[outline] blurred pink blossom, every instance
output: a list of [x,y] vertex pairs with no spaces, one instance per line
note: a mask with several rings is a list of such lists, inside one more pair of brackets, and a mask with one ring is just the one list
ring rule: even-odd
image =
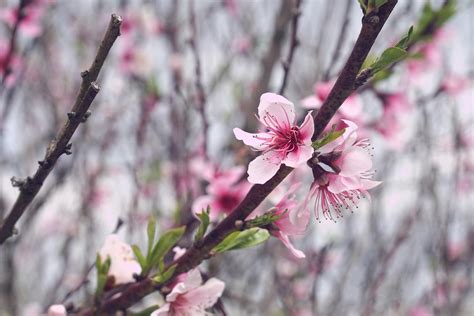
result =
[[171,292],[166,297],[166,303],[157,310],[152,313],[151,316],[182,316],[193,315],[198,316],[211,315],[206,310],[214,305],[222,294],[225,287],[225,283],[215,278],[208,279],[204,284],[200,273],[198,269],[194,269],[178,277],[178,282],[173,288]]
[[[360,124],[362,123],[363,105],[361,100],[359,96],[355,94],[350,95],[341,106],[335,116],[328,125],[329,126],[333,125],[335,121],[336,122],[340,122],[341,119],[348,119],[357,123]],[[334,80],[331,81],[316,83],[314,89],[314,95],[309,96],[301,101],[302,106],[307,109],[319,109],[328,96],[335,82]]]
[[250,184],[246,181],[235,182],[240,178],[240,174],[244,172],[242,171],[234,170],[227,172],[210,179],[210,182],[206,189],[207,194],[196,199],[193,204],[192,209],[193,213],[197,214],[204,210],[209,206],[210,208],[210,216],[212,220],[216,219],[221,214],[228,214],[233,211],[236,206],[240,203],[250,189]]
[[299,235],[303,235],[305,232],[309,223],[310,216],[310,212],[305,209],[299,211],[298,207],[298,203],[295,197],[295,193],[301,184],[298,183],[291,186],[286,193],[274,207],[274,215],[280,215],[281,217],[273,223],[279,230],[272,230],[271,234],[280,239],[283,243],[291,252],[296,258],[304,258],[305,254],[294,247],[289,239],[289,236]]
[[[41,19],[45,12],[46,8],[52,1],[32,1],[23,8],[23,15],[19,23],[19,31],[27,36],[31,38],[35,38],[42,34],[43,30],[41,26]],[[16,23],[18,23],[20,16],[19,8],[8,8],[0,10],[0,20],[2,20],[12,29]]]
[[470,81],[468,77],[463,76],[454,74],[450,74],[450,75],[445,76],[443,81],[441,85],[442,90],[448,94],[449,95],[454,96],[462,92],[466,89],[467,89],[470,83]]
[[417,305],[410,310],[408,314],[410,316],[434,316],[434,315],[429,308],[423,305]]
[[235,137],[254,149],[263,152],[261,156],[259,156],[250,163],[248,168],[249,182],[254,183],[263,184],[275,175],[282,163],[294,169],[304,164],[312,155],[314,150],[311,146],[311,140],[314,130],[314,124],[310,111],[306,116],[304,121],[301,126],[296,126],[296,117],[293,104],[282,96],[272,93],[266,93],[261,96],[258,108],[258,119],[266,128],[265,132],[253,134],[244,131],[238,128],[234,128]]
[[67,315],[66,308],[65,309],[64,305],[61,305],[57,304],[59,305],[53,305],[49,307],[48,311],[47,316],[65,316]]
[[133,275],[141,273],[141,267],[135,258],[131,247],[122,241],[119,236],[115,234],[108,235],[102,247],[99,252],[102,261],[105,261],[109,256],[111,260],[111,264],[108,275],[114,277],[115,285],[128,283],[135,281]]
[[[14,53],[10,53],[9,43],[0,40],[0,72],[1,76],[6,75],[5,79],[0,78],[1,80],[5,80],[5,85],[8,87],[12,87],[16,81],[17,76],[19,71],[22,66],[22,61],[20,57]],[[11,57],[7,55],[12,54]]]
[[303,204],[303,208],[307,208],[310,200],[314,199],[314,210],[317,218],[319,221],[319,212],[321,209],[325,218],[334,220],[332,212],[335,212],[336,218],[343,217],[342,210],[357,207],[358,201],[362,197],[370,197],[368,190],[375,187],[382,182],[371,180],[373,175],[372,166],[372,159],[367,149],[369,143],[367,139],[359,139],[357,133],[357,125],[351,121],[345,120],[346,128],[344,134],[333,141],[317,149],[318,157],[318,164],[312,168],[315,175],[315,179]]

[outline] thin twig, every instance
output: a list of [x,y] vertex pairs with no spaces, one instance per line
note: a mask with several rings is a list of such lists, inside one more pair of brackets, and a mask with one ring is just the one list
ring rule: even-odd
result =
[[290,71],[294,53],[299,43],[298,38],[297,40],[298,23],[301,13],[300,9],[302,0],[295,0],[294,6],[292,10],[293,15],[291,25],[291,36],[289,49],[287,59],[283,63],[284,74],[281,86],[279,90],[279,94],[281,95],[284,93],[287,83]]
[[[361,66],[379,33],[397,2],[397,0],[390,0],[381,7],[378,13],[379,17],[378,23],[370,23],[375,19],[363,19],[361,31],[351,54],[329,95],[315,119],[315,131],[314,138],[318,137],[342,103],[354,91],[354,81]],[[245,220],[254,209],[292,172],[293,168],[282,165],[276,175],[264,184],[254,184],[248,194],[232,213],[221,222],[198,243],[189,248],[179,259],[174,262],[176,268],[170,281],[176,276],[197,266],[208,257],[212,249],[231,233],[236,230],[236,222]],[[80,311],[78,315],[93,315],[100,312],[109,313],[128,308],[159,287],[153,280],[147,278],[141,281],[128,285],[117,295],[103,302],[96,308],[90,308]]]
[[120,26],[123,18],[113,13],[105,35],[100,45],[96,56],[90,68],[81,73],[82,79],[81,87],[71,111],[68,114],[68,118],[56,137],[52,140],[47,149],[45,158],[39,162],[39,166],[34,176],[19,180],[13,176],[12,180],[12,184],[20,188],[20,193],[11,210],[0,228],[0,245],[13,235],[15,225],[32,201],[41,188],[45,180],[53,168],[56,162],[63,153],[70,154],[71,147],[70,140],[80,123],[87,119],[89,107],[99,91],[99,86],[95,82],[110,50],[114,42],[120,34]]
[[200,114],[202,122],[203,150],[204,157],[207,157],[207,139],[209,124],[206,115],[206,96],[202,82],[201,66],[201,62],[198,51],[197,42],[196,43],[197,31],[196,18],[195,14],[194,1],[191,1],[189,7],[189,14],[191,31],[191,35],[189,41],[194,58],[195,64],[195,84],[196,94],[195,99],[197,108]]

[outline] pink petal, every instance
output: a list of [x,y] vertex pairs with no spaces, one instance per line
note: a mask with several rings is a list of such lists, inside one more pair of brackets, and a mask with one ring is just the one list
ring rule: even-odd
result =
[[281,162],[288,166],[294,168],[296,168],[306,163],[306,161],[310,159],[312,157],[314,150],[311,146],[298,146],[297,150],[290,152],[287,156],[287,157]]
[[300,132],[303,139],[304,144],[309,145],[312,143],[311,139],[314,133],[314,121],[312,115],[312,111],[309,111],[307,115],[306,116],[304,121],[300,127]]
[[331,90],[334,85],[335,81],[331,80],[332,81],[317,83],[315,86],[315,92],[317,97],[323,101],[327,98]]
[[282,96],[272,93],[264,93],[260,99],[260,103],[258,107],[258,112],[259,118],[262,122],[267,113],[275,117],[276,120],[281,123],[286,123],[289,125],[293,125],[296,117],[293,103],[288,100]]
[[360,99],[360,97],[355,94],[351,95],[350,95],[342,105],[339,110],[343,116],[353,119],[357,118],[361,115],[362,111],[363,105]]
[[211,214],[212,212],[212,206],[214,203],[214,199],[212,196],[208,195],[204,195],[199,197],[194,200],[192,207],[192,213],[196,215],[207,209],[208,206],[211,207]]
[[377,181],[366,179],[361,179],[362,189],[367,190],[371,189],[381,184],[382,183],[381,181]]
[[257,134],[249,133],[244,131],[239,128],[234,128],[233,130],[234,134],[237,139],[242,141],[247,145],[252,147],[258,150],[262,150],[265,146],[263,145],[266,141],[258,138],[266,138],[268,134],[264,133],[255,133]]
[[355,176],[353,177],[346,177],[339,175],[328,175],[329,180],[328,189],[331,192],[335,194],[341,193],[345,191],[353,190],[357,190],[361,188],[361,183],[359,178]]
[[274,176],[277,172],[281,164],[277,164],[270,162],[268,153],[263,155],[259,156],[249,163],[248,170],[248,182],[256,184],[262,184],[266,182]]
[[217,301],[222,294],[225,287],[225,283],[215,278],[211,278],[203,285],[191,291],[184,295],[188,304],[191,306],[198,306],[202,309],[206,309],[212,307]]
[[282,241],[283,243],[290,251],[296,258],[304,258],[306,257],[304,253],[302,251],[295,248],[289,239],[287,235],[280,233],[282,232],[277,232],[275,235],[278,239]]
[[307,97],[302,100],[301,101],[301,105],[303,108],[310,109],[318,109],[321,107],[322,103],[321,99],[317,98],[317,97],[313,95]]
[[367,151],[361,148],[353,146],[346,152],[344,152],[338,161],[338,166],[341,170],[339,174],[343,176],[352,176],[359,175],[364,172],[370,170],[372,167],[372,161],[370,156]]

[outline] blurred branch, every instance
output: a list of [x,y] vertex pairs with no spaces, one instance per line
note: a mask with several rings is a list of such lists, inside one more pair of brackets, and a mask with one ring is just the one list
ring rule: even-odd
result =
[[[344,101],[354,90],[355,79],[359,70],[375,41],[379,33],[396,4],[398,0],[390,0],[381,7],[375,19],[373,15],[363,18],[361,31],[350,56],[324,104],[314,119],[315,127],[314,140],[320,135],[334,114]],[[211,250],[221,242],[224,238],[237,229],[236,224],[244,221],[255,208],[292,172],[293,168],[282,165],[276,175],[264,184],[254,184],[248,194],[232,213],[230,214],[202,239],[191,247],[177,260],[171,264],[176,264],[176,268],[169,282],[176,276],[197,266],[204,260],[210,256]],[[78,315],[93,315],[100,312],[109,313],[128,308],[149,294],[163,286],[147,278],[141,281],[126,286],[118,295],[114,295],[103,301],[95,308],[90,308],[80,311]]]
[[196,40],[197,34],[196,16],[195,12],[194,1],[190,2],[189,10],[191,31],[191,35],[189,41],[193,55],[195,63],[195,85],[196,93],[195,97],[196,105],[201,117],[202,123],[203,149],[203,153],[204,157],[207,157],[207,138],[209,125],[208,121],[206,117],[206,96],[202,82],[201,65],[201,61],[199,57],[198,49]]
[[290,45],[287,58],[283,63],[284,73],[283,80],[281,86],[279,90],[279,94],[283,94],[285,90],[287,83],[294,54],[295,50],[299,44],[298,38],[297,40],[298,23],[301,13],[300,9],[302,0],[295,0],[294,6],[292,10],[292,16],[293,14],[291,25],[291,34]]
[[45,180],[53,168],[56,162],[62,154],[71,154],[71,145],[69,142],[79,125],[87,119],[89,107],[99,91],[99,87],[95,82],[110,50],[114,42],[120,34],[120,26],[123,19],[119,16],[113,13],[105,35],[101,43],[96,56],[90,68],[81,73],[82,78],[82,82],[79,93],[71,110],[68,114],[68,119],[63,126],[57,135],[51,142],[48,147],[44,160],[39,161],[39,166],[34,176],[23,179],[12,178],[12,184],[19,187],[20,193],[11,210],[0,228],[0,245],[13,235],[15,225],[32,201],[41,188]]

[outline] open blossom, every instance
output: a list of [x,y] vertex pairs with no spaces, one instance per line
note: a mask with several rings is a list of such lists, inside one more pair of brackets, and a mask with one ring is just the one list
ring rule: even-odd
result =
[[234,128],[234,134],[238,140],[242,140],[245,144],[263,153],[250,163],[248,168],[249,182],[254,183],[263,184],[275,175],[282,163],[293,168],[301,166],[312,156],[313,152],[311,145],[311,140],[314,130],[314,125],[310,111],[306,116],[304,121],[300,126],[296,125],[296,117],[293,103],[282,96],[272,93],[266,93],[261,96],[258,108],[258,119],[266,129],[266,131],[254,134],[246,132],[238,128]]
[[151,316],[207,316],[212,314],[206,311],[214,305],[222,294],[225,287],[225,283],[215,278],[208,279],[204,284],[200,273],[198,269],[194,269],[186,273],[178,276],[178,282],[173,288],[171,292],[166,297],[166,303],[157,310],[152,313]]
[[104,244],[99,252],[102,261],[105,261],[109,256],[111,260],[111,264],[108,275],[114,277],[114,285],[127,283],[135,281],[133,275],[141,273],[141,267],[135,258],[131,246],[125,243],[115,234],[110,234],[106,239]]
[[290,241],[289,236],[294,236],[303,235],[305,232],[309,223],[310,213],[307,209],[298,209],[298,203],[295,198],[295,192],[299,187],[299,183],[298,183],[291,186],[290,188],[275,206],[274,209],[274,215],[281,215],[281,217],[272,224],[278,228],[278,230],[272,230],[271,234],[280,239],[283,243],[291,252],[296,258],[304,258],[305,254],[300,250],[296,249]]
[[314,198],[314,208],[317,220],[319,217],[319,211],[321,211],[326,219],[334,220],[333,215],[334,211],[336,219],[343,216],[342,210],[357,207],[358,200],[362,197],[369,197],[368,190],[380,184],[378,181],[370,180],[373,174],[372,170],[372,159],[367,149],[368,143],[368,139],[359,139],[357,135],[357,125],[350,121],[344,120],[344,122],[347,126],[343,135],[331,142],[317,149],[316,162],[312,167],[315,179],[307,196],[303,204],[306,209],[310,200]]

